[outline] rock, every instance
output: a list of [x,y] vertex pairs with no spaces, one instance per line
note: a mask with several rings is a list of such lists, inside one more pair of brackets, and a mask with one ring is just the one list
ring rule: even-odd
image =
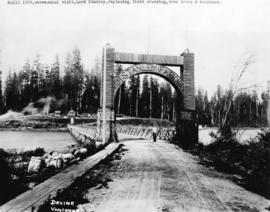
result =
[[74,159],[74,155],[70,153],[65,153],[67,154],[62,154],[62,158],[64,163],[65,163],[73,159]]
[[21,156],[15,156],[13,157],[12,157],[7,160],[9,164],[10,163],[16,163],[24,161],[23,160]]
[[74,153],[78,150],[75,149],[73,149],[69,152],[74,155],[76,154]]
[[48,167],[50,166],[50,163],[52,159],[50,158],[45,158],[44,162],[45,160],[45,166]]
[[28,186],[30,190],[31,189],[34,187],[35,187],[36,183],[32,182],[30,182]]
[[38,172],[41,168],[42,160],[44,160],[40,157],[38,157],[32,156],[30,162],[28,166],[28,170],[29,174],[31,172]]
[[18,180],[19,178],[17,175],[13,174],[11,174],[12,181],[13,180]]
[[55,152],[52,152],[51,155],[54,159],[55,158],[59,156],[59,153]]
[[104,186],[101,184],[99,184],[93,189],[97,190],[102,188]]
[[86,154],[88,150],[86,148],[82,148],[79,150],[81,154]]
[[63,166],[63,160],[60,158],[56,159],[53,159],[49,162],[49,166],[52,166],[58,169],[62,168]]
[[24,168],[22,169],[27,169],[27,168],[29,164],[29,162],[22,162],[24,161],[12,164],[12,168],[13,166],[15,169]]
[[80,155],[80,150],[78,149],[79,150],[75,150],[74,155],[75,157],[79,157]]
[[88,150],[85,148],[81,148],[77,150],[76,150],[74,154],[76,158],[77,157],[84,156],[87,154]]
[[68,145],[68,148],[73,148],[79,146],[76,144],[72,144]]

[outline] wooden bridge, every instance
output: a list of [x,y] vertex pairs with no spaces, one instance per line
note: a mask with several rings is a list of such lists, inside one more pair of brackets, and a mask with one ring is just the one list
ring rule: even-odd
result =
[[[117,125],[116,131],[119,133],[129,135],[134,135],[140,137],[146,138],[148,139],[152,139],[152,128],[150,127],[136,126],[128,125],[122,126]],[[173,128],[160,128],[157,134],[157,138],[162,140],[171,141],[172,141],[176,133],[176,130]]]
[[[85,126],[69,125],[68,128],[70,133],[75,137],[77,141],[82,142],[80,143],[95,141],[97,145],[98,143],[98,136],[97,127],[95,126]],[[148,127],[129,125],[120,125],[118,124],[116,128],[116,132],[119,133],[129,135],[134,135],[139,137],[148,139],[152,139],[152,127]],[[176,134],[176,132],[175,128],[171,127],[169,128],[161,128],[159,129],[157,134],[157,138],[162,140],[171,141],[173,140]]]
[[97,127],[95,126],[82,126],[72,125],[68,125],[69,132],[74,136],[76,140],[83,143],[85,142],[96,141],[97,137]]
[[[108,155],[115,151],[118,147],[120,143],[110,143],[105,149],[77,164],[71,166],[54,176],[33,188],[33,189],[26,192],[20,195],[14,199],[8,202],[0,207],[0,211],[36,211],[40,205],[44,204],[48,200],[49,196],[51,198],[55,196],[59,190],[67,188],[70,185],[75,181],[75,179],[81,176],[88,170],[94,166]],[[68,128],[70,132],[79,142],[84,143],[95,142],[95,145],[98,146],[102,145],[97,139],[97,127],[94,125],[88,125],[84,126],[80,125],[69,125]],[[147,139],[152,139],[152,127],[147,127],[127,125],[117,125],[117,133],[129,135]],[[164,140],[171,141],[175,134],[175,129],[171,128],[161,128],[158,133],[158,139]]]

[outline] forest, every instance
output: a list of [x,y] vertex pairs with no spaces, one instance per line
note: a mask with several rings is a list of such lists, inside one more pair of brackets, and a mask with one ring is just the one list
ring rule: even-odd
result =
[[[50,114],[56,110],[60,110],[62,114],[67,114],[70,109],[74,110],[77,114],[90,113],[96,113],[100,102],[100,87],[101,59],[97,58],[89,71],[82,63],[80,50],[75,48],[67,54],[64,64],[61,64],[57,55],[51,64],[42,64],[39,54],[31,61],[27,58],[20,70],[10,70],[5,80],[0,77],[0,113],[2,114],[10,110],[17,111],[21,111],[31,103],[37,108],[41,103],[41,99],[51,97],[50,108]],[[175,121],[176,113],[177,95],[172,86],[166,81],[158,77],[151,75],[144,74],[135,76],[123,83],[115,98],[115,108],[117,113],[137,117],[166,119],[171,121]],[[233,99],[229,110],[228,119],[232,126],[246,126],[259,127],[266,126],[267,122],[267,106],[269,98],[269,90],[259,94],[254,90],[248,90],[240,91]],[[196,89],[196,108],[198,115],[198,120],[200,125],[209,126],[219,126],[226,111],[226,103],[229,93],[228,89],[224,89],[218,85],[216,90],[210,97],[204,89],[200,88]]]

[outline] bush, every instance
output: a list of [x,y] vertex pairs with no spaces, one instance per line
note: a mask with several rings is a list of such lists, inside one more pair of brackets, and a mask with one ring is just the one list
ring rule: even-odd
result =
[[41,156],[45,154],[45,152],[44,148],[37,147],[36,149],[32,150],[24,151],[17,154],[21,156],[22,156],[23,160],[28,160],[33,156]]
[[5,159],[10,156],[10,153],[6,152],[4,149],[0,148],[0,159]]
[[270,198],[270,131],[263,130],[258,134],[257,138],[251,140],[243,144],[239,143],[236,138],[236,132],[235,134],[229,126],[225,126],[216,133],[211,133],[211,136],[215,139],[212,143],[202,148],[198,149],[198,152],[201,159],[209,164],[214,166],[218,170],[241,175],[243,178],[243,182],[246,187],[258,193]]
[[243,166],[246,168],[247,172],[246,181],[247,179],[247,186],[251,189],[261,193],[267,197],[270,198],[270,131],[264,131],[264,130],[258,134],[257,139],[251,140],[248,146],[246,153],[243,157]]
[[2,158],[0,158],[0,168],[1,172],[0,177],[0,204],[6,201],[9,195],[9,193],[8,193],[10,189],[11,181],[11,174],[10,169],[6,161]]

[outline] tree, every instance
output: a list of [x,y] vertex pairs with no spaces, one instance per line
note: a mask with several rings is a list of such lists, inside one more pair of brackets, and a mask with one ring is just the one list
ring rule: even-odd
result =
[[28,105],[28,104],[31,100],[31,87],[30,83],[31,77],[31,68],[30,64],[29,59],[26,59],[26,60],[23,66],[21,71],[19,72],[20,86],[20,98],[21,102],[20,104],[22,108]]
[[35,61],[34,59],[34,64],[32,70],[31,68],[30,77],[30,90],[31,94],[30,101],[33,102],[37,100],[38,100],[39,96],[39,74],[41,71],[40,57],[41,56],[37,55]]
[[81,111],[83,112],[92,113],[96,113],[99,106],[99,85],[98,81],[97,76],[95,76],[93,72],[90,73],[85,75],[85,88],[84,92],[82,96],[82,106]]
[[1,115],[4,111],[4,101],[2,91],[2,73],[0,69],[0,113]]
[[149,108],[150,98],[149,100],[150,95],[150,91],[149,84],[148,76],[147,74],[143,76],[142,93],[141,92],[140,106],[140,110],[139,112],[141,117],[149,117]]
[[72,54],[68,54],[66,58],[65,74],[64,76],[63,83],[64,91],[66,96],[66,100],[68,101],[67,109],[73,109],[77,111],[77,112],[81,112],[81,102],[85,87],[84,86],[84,70],[83,66],[81,62],[81,58],[79,49],[75,48],[72,52]]
[[227,96],[225,102],[224,111],[221,124],[222,126],[226,125],[227,118],[230,111],[230,109],[233,99],[237,93],[238,93],[243,90],[247,89],[247,87],[243,87],[239,88],[239,83],[242,77],[245,73],[250,65],[253,63],[254,63],[254,57],[253,55],[249,55],[241,61],[240,62],[236,67],[235,65],[235,76],[232,76],[232,78],[230,82],[229,88],[227,92]]
[[15,111],[20,110],[19,99],[18,100],[19,93],[19,89],[18,91],[19,86],[18,85],[19,83],[17,75],[15,72],[13,73],[10,72],[8,75],[6,82],[5,91],[5,100],[6,108],[8,109],[17,110]]
[[[1,115],[4,111],[4,101],[2,91],[2,72],[0,68],[0,113]],[[0,53],[1,55],[1,51],[0,49]],[[0,64],[1,66],[1,62],[0,60]]]
[[164,107],[165,117],[163,117],[169,120],[171,120],[172,116],[172,110],[173,106],[172,101],[172,90],[171,85],[167,82],[165,82],[164,90],[165,98],[164,106],[163,109]]
[[160,108],[159,91],[159,83],[157,79],[155,78],[151,80],[150,79],[151,87],[151,91],[152,101],[151,105],[152,109],[152,117],[157,118],[161,117],[160,116]]
[[51,70],[48,77],[49,77],[50,87],[50,95],[56,96],[55,97],[56,99],[60,99],[62,96],[62,84],[60,76],[60,65],[59,58],[56,54],[54,63],[52,65]]
[[135,116],[138,115],[138,111],[137,113],[138,108],[139,94],[139,90],[140,84],[139,80],[138,75],[136,76],[132,76],[129,81],[129,94],[130,100],[129,98],[130,106],[130,114],[131,116]]
[[81,98],[83,94],[84,86],[84,70],[83,66],[81,62],[81,57],[80,52],[78,48],[75,48],[72,52],[72,70],[71,68],[72,73],[74,86],[73,85],[74,91],[74,103],[75,107],[78,112],[81,112]]

